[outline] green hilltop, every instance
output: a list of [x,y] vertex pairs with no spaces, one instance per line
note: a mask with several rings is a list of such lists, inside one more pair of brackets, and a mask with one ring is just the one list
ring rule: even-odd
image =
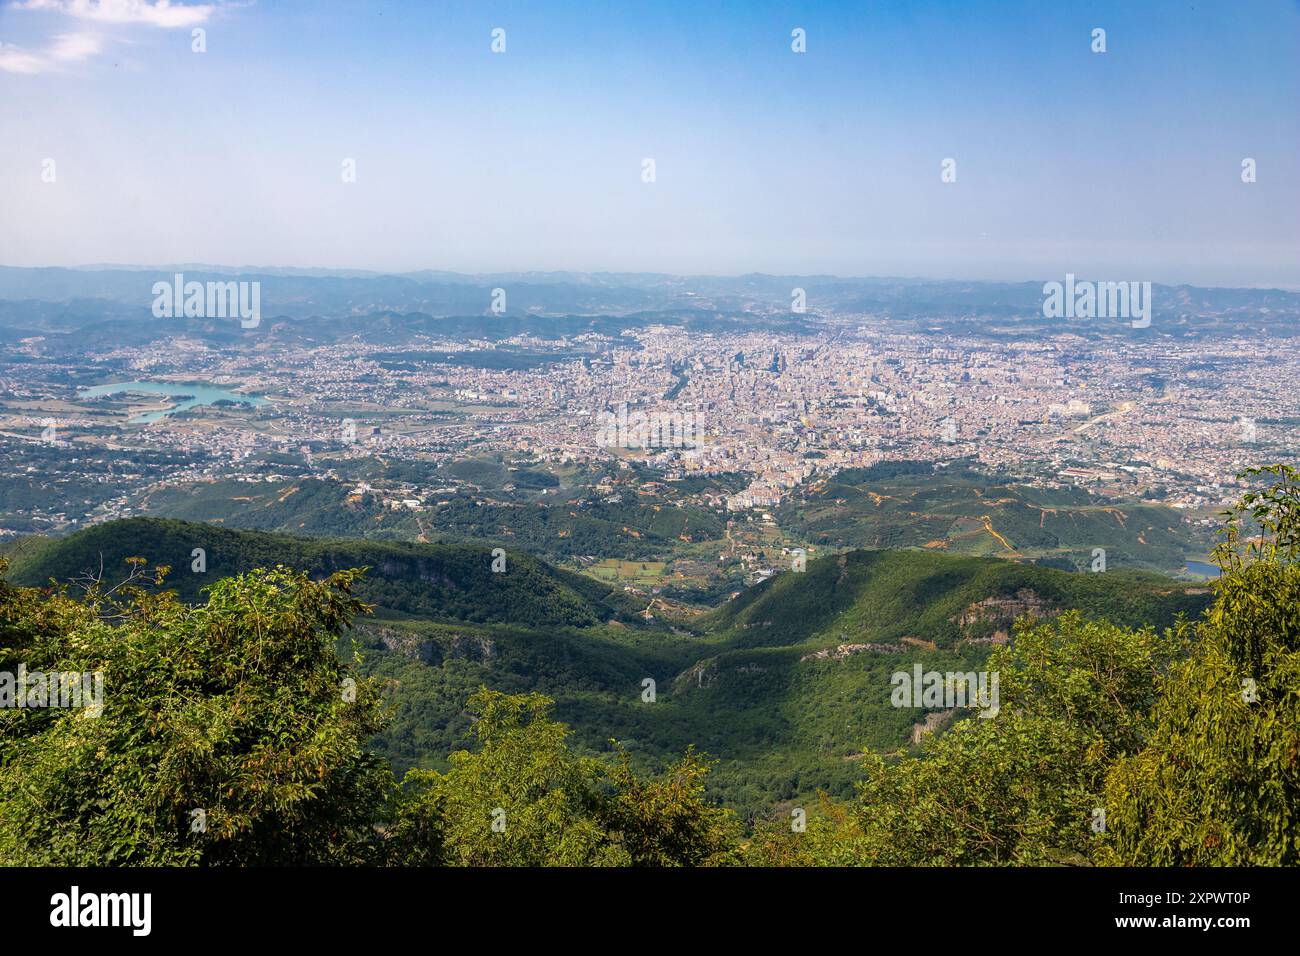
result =
[[[63,538],[23,538],[5,547],[14,583],[36,585],[102,575],[106,583],[122,579],[127,558],[143,557],[149,565],[170,567],[166,585],[187,601],[199,600],[204,586],[248,570],[283,565],[321,576],[347,568],[369,568],[357,590],[360,597],[390,613],[441,620],[543,626],[588,626],[619,618],[633,619],[631,605],[594,579],[555,568],[522,552],[505,552],[505,573],[493,573],[493,549],[479,546],[296,537],[235,530],[212,525],[165,519],[134,518],[100,524]],[[195,549],[202,550],[205,571],[192,571]]]

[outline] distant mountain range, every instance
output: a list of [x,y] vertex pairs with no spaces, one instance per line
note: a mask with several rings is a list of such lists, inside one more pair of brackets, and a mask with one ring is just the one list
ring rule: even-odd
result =
[[[1300,332],[1300,292],[1154,285],[1152,327],[1134,330],[1123,320],[1044,318],[1042,282],[984,282],[820,276],[673,276],[654,274],[515,273],[468,275],[430,271],[398,275],[344,271],[232,268],[201,265],[168,266],[76,269],[0,267],[0,342],[43,335],[48,349],[68,352],[111,344],[138,344],[183,334],[221,343],[257,336],[287,344],[319,344],[349,339],[398,344],[420,336],[500,339],[526,333],[552,338],[594,332],[610,335],[655,323],[714,331],[726,329],[807,329],[868,316],[916,330],[1008,337],[1065,329],[1085,335],[1113,332],[1143,336],[1254,333],[1290,335]],[[246,331],[227,319],[154,318],[152,284],[180,272],[188,281],[260,281],[263,324]],[[504,313],[492,313],[493,289],[507,290]],[[804,290],[807,311],[793,312],[794,289]]]

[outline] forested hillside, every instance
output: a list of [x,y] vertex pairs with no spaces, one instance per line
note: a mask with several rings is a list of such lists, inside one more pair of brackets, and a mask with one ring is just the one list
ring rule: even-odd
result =
[[[764,711],[781,715],[729,755],[687,745],[649,769],[626,743],[595,753],[553,717],[546,695],[482,688],[464,698],[456,749],[440,765],[394,777],[372,742],[394,726],[390,707],[407,675],[360,671],[348,634],[367,607],[354,595],[359,573],[343,570],[317,581],[302,572],[253,570],[214,582],[203,604],[186,604],[148,578],[45,590],[0,582],[0,672],[98,673],[105,689],[96,713],[29,704],[0,710],[0,862],[31,864],[157,864],[384,863],[396,865],[1004,864],[1271,865],[1300,863],[1294,828],[1300,780],[1300,484],[1295,471],[1278,465],[1271,488],[1249,493],[1228,520],[1217,558],[1225,573],[1205,614],[1162,629],[1090,619],[1079,610],[1023,620],[979,665],[1001,678],[997,708],[957,710],[949,727],[921,737],[920,751],[869,746],[848,761],[796,722],[813,701],[766,700]],[[849,768],[857,792],[768,802],[757,812],[741,813],[710,798],[706,782],[717,773],[762,768],[762,758],[797,743]],[[622,681],[624,648],[594,640],[579,654],[561,635],[537,647],[555,684]],[[685,671],[674,683],[676,731],[715,737],[714,721],[741,700],[735,693],[693,710],[690,702],[731,679],[719,665]],[[789,671],[774,683],[763,666],[730,669],[760,679],[748,695],[797,686],[802,663],[831,670],[871,654],[849,651],[797,660],[788,644],[751,651],[785,656]],[[455,630],[418,641],[407,665],[431,674],[476,652],[458,653]],[[83,538],[107,546],[124,530],[163,545],[185,528],[134,521]],[[632,667],[670,666],[672,658],[643,630],[630,642]],[[23,574],[76,565],[64,550],[27,549]],[[518,649],[495,657],[479,643],[477,655],[523,678]],[[816,697],[869,695],[869,684],[820,686]],[[727,646],[727,631],[698,639]],[[742,614],[718,620],[743,629]]]
[[956,554],[1026,558],[1066,569],[1089,569],[1096,547],[1105,550],[1110,568],[1179,571],[1189,556],[1205,554],[1213,544],[1209,531],[1187,523],[1179,512],[1157,502],[1115,501],[1076,487],[1047,489],[998,479],[959,462],[937,472],[929,462],[888,462],[868,468],[850,469],[809,485],[779,509],[781,525],[807,542],[825,547],[922,548]]
[[[722,538],[724,524],[714,512],[700,507],[670,507],[632,500],[542,501],[526,493],[551,488],[556,480],[546,472],[498,474],[471,473],[475,479],[509,484],[511,493],[499,493],[506,500],[485,502],[467,494],[449,494],[444,502],[419,512],[391,510],[376,494],[355,494],[352,485],[306,477],[289,482],[210,482],[151,490],[137,504],[148,515],[224,524],[234,528],[318,536],[411,541],[427,531],[453,541],[491,542],[553,557],[600,555],[634,559],[670,554],[679,544]],[[448,475],[462,476],[455,465],[443,469]]]
[[[890,675],[913,668],[975,671],[1023,615],[1047,619],[1071,608],[1124,625],[1168,627],[1182,614],[1197,615],[1210,601],[1209,589],[1137,572],[1078,574],[1000,560],[900,551],[851,552],[810,561],[805,572],[787,572],[754,587],[689,629],[646,620],[608,586],[511,551],[497,574],[488,548],[287,537],[172,521],[137,519],[101,525],[63,539],[28,539],[10,549],[13,582],[31,585],[101,577],[110,588],[126,575],[128,557],[173,567],[163,584],[189,603],[205,599],[202,588],[231,575],[281,564],[318,577],[349,568],[367,568],[354,584],[357,597],[375,606],[353,635],[365,650],[359,671],[386,681],[391,718],[374,739],[374,747],[399,773],[415,767],[446,768],[446,755],[472,741],[473,723],[463,704],[481,686],[508,693],[541,693],[554,701],[554,714],[574,729],[574,745],[586,753],[603,753],[616,738],[639,770],[658,767],[694,744],[720,761],[707,784],[710,795],[749,816],[777,802],[811,798],[818,789],[851,797],[864,751],[908,749],[929,720],[943,726],[954,717],[949,708],[901,709],[890,704]],[[206,572],[191,571],[195,548],[205,552]]]
[[[282,565],[320,575],[351,568],[368,568],[357,588],[362,599],[395,613],[432,619],[539,626],[587,626],[617,618],[635,619],[621,597],[588,577],[562,571],[521,552],[508,552],[493,572],[494,555],[489,547],[289,537],[231,530],[207,524],[140,518],[102,524],[64,538],[28,538],[9,545],[5,551],[11,563],[13,581],[31,585],[102,577],[109,585],[123,578],[128,558],[142,557],[149,567],[168,566],[167,585],[186,600],[198,600],[202,589],[220,579],[254,569]],[[202,551],[202,570],[196,569],[196,551]]]

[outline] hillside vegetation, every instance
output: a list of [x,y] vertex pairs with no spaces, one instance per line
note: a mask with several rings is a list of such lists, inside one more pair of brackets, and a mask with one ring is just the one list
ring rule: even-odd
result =
[[[624,744],[594,754],[554,716],[546,695],[479,688],[463,705],[472,729],[439,767],[413,768],[398,783],[371,744],[392,725],[385,697],[403,688],[359,669],[351,626],[370,609],[354,594],[359,573],[343,569],[320,580],[286,569],[248,571],[213,583],[202,605],[185,604],[156,575],[45,590],[0,583],[0,673],[98,673],[105,689],[96,710],[51,706],[34,695],[0,709],[0,862],[26,864],[728,865],[1042,865],[1295,865],[1300,859],[1294,824],[1300,795],[1300,475],[1283,465],[1263,470],[1273,486],[1248,494],[1228,518],[1216,557],[1225,572],[1205,613],[1167,628],[1125,626],[1071,610],[1054,617],[1023,618],[978,666],[1002,679],[997,709],[955,708],[947,728],[921,737],[920,750],[868,747],[849,761],[853,792],[768,803],[762,812],[743,816],[709,798],[708,781],[724,770],[771,771],[762,758],[808,738],[779,736],[802,719],[781,697],[763,701],[774,720],[727,755],[703,756],[690,745],[648,770]],[[773,683],[745,687],[757,695],[872,656],[870,650],[795,659],[804,646],[732,648],[765,663],[734,672]],[[708,690],[727,686],[726,669],[707,664],[679,675],[664,691],[678,708],[643,707],[703,736],[720,732],[712,723]],[[625,628],[639,666],[670,665],[672,640],[698,640],[725,649],[744,619],[720,616],[724,630],[693,638]],[[615,629],[593,629],[586,649],[568,658],[596,687],[617,675],[615,647],[600,645]],[[472,658],[455,626],[406,661],[426,674]],[[28,545],[26,575],[56,553]],[[543,656],[564,659],[565,640],[558,635]]]
[[[622,598],[591,578],[560,570],[521,552],[507,552],[502,573],[492,572],[494,556],[490,547],[294,537],[238,531],[200,523],[139,518],[101,524],[64,538],[24,538],[6,548],[15,582],[33,585],[101,577],[110,582],[121,578],[127,558],[142,557],[152,566],[161,565],[173,569],[166,582],[186,601],[198,600],[201,589],[223,578],[255,569],[284,565],[319,576],[350,568],[369,569],[358,585],[358,596],[391,612],[440,620],[544,626],[585,626],[632,615]],[[195,570],[195,550],[203,551],[202,571]]]
[[[387,509],[378,494],[356,493],[353,485],[305,477],[289,481],[216,481],[151,490],[137,501],[138,508],[152,516],[218,523],[243,529],[328,537],[412,540],[423,534],[435,534],[447,540],[501,544],[554,558],[596,555],[638,559],[670,554],[684,545],[723,538],[724,523],[711,509],[635,500],[635,492],[617,501],[584,495],[584,489],[568,489],[557,497],[554,477],[545,472],[510,471],[481,462],[457,462],[423,478],[432,482],[442,478],[480,482],[496,500],[482,500],[482,494],[449,493],[419,512]],[[544,489],[551,497],[543,499],[536,494]]]
[[1180,512],[1155,502],[1117,502],[1076,487],[1048,489],[1001,481],[959,463],[939,472],[926,462],[887,462],[870,468],[846,470],[805,487],[778,511],[779,522],[791,534],[817,546],[843,548],[925,548],[946,553],[1026,558],[1069,569],[1089,569],[1095,548],[1105,549],[1109,568],[1181,571],[1188,556],[1206,554],[1212,545],[1211,535],[1184,522]]
[[[122,578],[129,557],[174,567],[164,583],[188,603],[204,600],[203,588],[225,577],[282,564],[318,578],[349,568],[367,568],[352,585],[358,598],[376,607],[354,635],[364,651],[359,671],[385,681],[391,717],[372,743],[397,771],[446,768],[448,754],[473,742],[473,724],[464,702],[482,686],[513,694],[542,693],[554,702],[554,714],[574,729],[574,745],[588,754],[606,753],[611,738],[620,740],[636,768],[655,769],[694,744],[720,761],[706,784],[710,795],[751,816],[780,801],[811,798],[817,790],[850,797],[864,750],[907,750],[926,720],[951,719],[946,708],[900,709],[890,705],[890,676],[914,668],[974,671],[1022,615],[1049,617],[1071,608],[1127,626],[1171,626],[1180,614],[1196,615],[1209,603],[1208,590],[1141,573],[1076,574],[989,558],[962,558],[918,552],[855,551],[808,562],[806,573],[787,572],[750,589],[688,632],[645,620],[605,585],[510,551],[503,573],[492,573],[488,548],[288,537],[171,521],[134,519],[97,526],[66,538],[26,540],[10,548],[13,582],[30,585],[102,578],[109,588]],[[193,549],[205,550],[207,572],[191,571]]]

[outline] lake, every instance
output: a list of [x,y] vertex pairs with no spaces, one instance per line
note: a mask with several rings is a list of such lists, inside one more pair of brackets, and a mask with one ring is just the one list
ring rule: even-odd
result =
[[267,404],[267,400],[258,396],[237,393],[202,383],[138,382],[139,381],[95,386],[83,389],[79,393],[79,398],[93,398],[101,396],[125,393],[160,395],[177,398],[177,403],[168,409],[138,415],[130,419],[130,423],[144,424],[157,421],[175,413],[199,406],[210,405],[223,401],[254,406]]
[[1203,577],[1216,578],[1220,576],[1220,567],[1216,564],[1199,561],[1186,560],[1187,571],[1191,574]]

